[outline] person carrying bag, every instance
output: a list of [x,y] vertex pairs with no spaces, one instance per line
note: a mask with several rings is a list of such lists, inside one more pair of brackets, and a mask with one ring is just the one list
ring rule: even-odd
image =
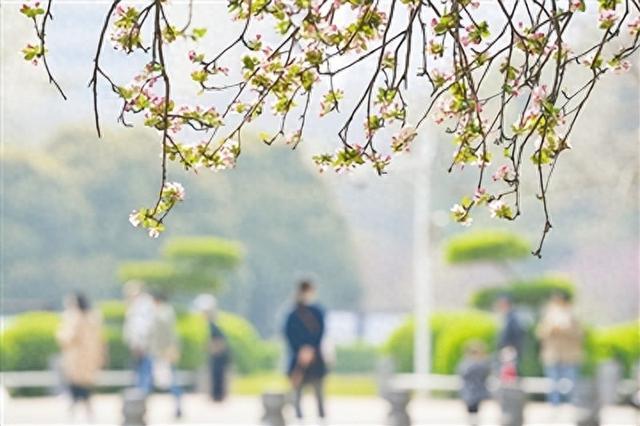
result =
[[288,368],[288,374],[294,394],[294,405],[297,418],[302,419],[301,401],[304,388],[309,385],[313,388],[317,404],[319,418],[325,418],[323,385],[327,370],[321,347],[324,335],[324,312],[320,307],[312,303],[315,295],[315,289],[309,281],[304,281],[299,284],[296,296],[296,302],[295,306],[287,318],[285,326],[285,335],[289,348],[290,356]]

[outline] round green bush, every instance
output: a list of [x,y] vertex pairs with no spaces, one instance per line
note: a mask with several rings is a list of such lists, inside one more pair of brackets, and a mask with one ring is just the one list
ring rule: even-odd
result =
[[336,356],[335,365],[332,370],[338,373],[348,374],[359,373],[370,373],[375,370],[376,362],[378,355],[378,350],[375,346],[362,342],[357,342],[353,344],[336,346]]
[[485,342],[488,349],[493,348],[497,329],[496,323],[492,317],[482,312],[463,312],[465,313],[453,314],[447,323],[443,325],[437,338],[434,343],[433,354],[433,372],[441,374],[451,374],[455,373],[457,366],[464,354],[464,349],[468,341],[473,340],[479,340]]
[[640,319],[632,322],[595,329],[592,333],[590,345],[596,361],[602,361],[611,359],[619,362],[623,368],[625,376],[629,377],[640,359]]
[[224,312],[219,313],[219,326],[227,337],[231,349],[233,362],[238,372],[244,374],[255,372],[260,370],[273,368],[267,364],[273,359],[273,350],[263,342],[254,327],[246,320],[239,316]]
[[[478,311],[437,312],[430,319],[432,350],[432,372],[442,374],[454,374],[457,365],[461,359],[466,342],[471,339],[478,339],[483,341],[491,348],[496,335],[497,327],[491,315]],[[383,347],[383,351],[393,359],[398,371],[403,372],[410,372],[413,368],[413,355],[414,323],[413,319],[409,319],[394,331]]]
[[[279,349],[277,345],[262,340],[253,326],[246,320],[239,316],[222,311],[218,316],[218,324],[227,338],[230,349],[233,364],[237,372],[241,374],[247,374],[263,370],[269,370],[274,368],[279,355]],[[206,347],[208,339],[207,323],[202,316],[195,314],[189,314],[181,317],[178,322],[178,329],[181,340],[181,355],[180,368],[194,369],[201,365],[206,360]]]
[[131,363],[129,351],[125,343],[122,338],[122,332],[121,327],[117,327],[110,325],[106,325],[104,329],[104,333],[106,341],[108,354],[107,361],[105,369],[110,370],[123,370],[131,367]]
[[49,359],[58,352],[58,346],[55,338],[55,334],[59,324],[59,317],[56,313],[48,312],[29,312],[16,317],[2,334],[1,339],[2,343],[0,350],[0,370],[11,371],[45,370],[49,368]]
[[573,283],[568,279],[562,276],[549,275],[528,280],[516,281],[506,285],[500,286],[488,287],[480,290],[473,294],[470,301],[472,306],[479,309],[491,309],[496,299],[503,295],[507,295],[513,300],[515,304],[525,305],[538,308],[545,304],[553,294],[558,293],[566,294],[570,298],[574,297],[575,289]]
[[200,367],[204,362],[206,358],[207,344],[208,338],[207,325],[203,318],[199,315],[180,315],[176,325],[180,340],[180,348],[181,356],[178,365],[179,369],[194,370]]
[[452,237],[446,244],[444,248],[445,257],[448,262],[454,264],[458,263],[477,262],[483,261],[488,262],[503,262],[512,259],[519,259],[528,256],[531,252],[531,247],[528,241],[516,234],[500,230],[484,230],[463,233]]
[[97,305],[101,313],[105,325],[121,326],[123,324],[126,312],[126,308],[124,303],[118,300],[109,300],[101,302]]
[[[239,316],[225,312],[221,312],[218,319],[220,327],[228,338],[234,365],[238,373],[245,374],[274,368],[280,352],[277,346],[262,340],[253,326],[247,321]],[[177,331],[180,339],[181,351],[181,357],[178,363],[179,369],[194,370],[203,365],[207,357],[208,330],[206,322],[202,316],[198,314],[186,313],[178,309]],[[106,334],[109,346],[109,359],[108,368],[113,369],[127,368],[129,364],[129,352],[122,340],[122,328],[125,312],[124,302],[116,301],[109,301],[100,304],[106,327]]]

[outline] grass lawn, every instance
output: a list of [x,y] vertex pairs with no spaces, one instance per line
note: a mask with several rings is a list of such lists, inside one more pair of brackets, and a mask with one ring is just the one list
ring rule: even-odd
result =
[[[231,393],[241,395],[257,395],[267,391],[287,391],[290,387],[287,379],[283,374],[276,372],[270,372],[268,373],[262,373],[245,376],[236,376],[231,378]],[[328,395],[341,396],[373,396],[377,394],[377,387],[373,376],[359,375],[337,375],[329,374],[326,384],[326,390]]]

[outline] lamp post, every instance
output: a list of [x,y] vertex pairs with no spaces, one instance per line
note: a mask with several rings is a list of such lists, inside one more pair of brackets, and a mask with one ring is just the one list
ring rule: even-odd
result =
[[430,202],[431,190],[430,183],[431,170],[434,154],[433,144],[435,140],[434,132],[427,127],[423,142],[415,145],[416,151],[414,182],[413,235],[413,269],[414,291],[414,352],[413,367],[415,374],[426,376],[430,372],[431,364],[431,343],[429,321],[429,317],[431,313],[431,271],[430,228]]

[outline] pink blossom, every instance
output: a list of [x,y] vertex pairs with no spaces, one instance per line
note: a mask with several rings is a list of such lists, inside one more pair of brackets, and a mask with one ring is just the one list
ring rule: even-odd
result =
[[572,12],[575,12],[580,10],[584,5],[583,0],[570,0],[569,10]]
[[486,194],[486,190],[483,188],[477,188],[475,191],[473,199],[477,202],[478,201],[482,199]]
[[631,64],[628,60],[623,60],[616,63],[613,68],[614,73],[619,74],[623,74],[627,72],[631,69]]
[[495,200],[489,203],[489,208],[491,213],[491,217],[493,218],[498,217],[499,211],[503,209],[506,205],[504,201],[500,200]]
[[507,165],[501,165],[498,169],[493,175],[492,177],[494,181],[503,180],[509,174],[511,170],[509,166]]
[[635,35],[639,33],[640,33],[640,16],[637,16],[632,22],[628,24],[629,31],[630,35]]

